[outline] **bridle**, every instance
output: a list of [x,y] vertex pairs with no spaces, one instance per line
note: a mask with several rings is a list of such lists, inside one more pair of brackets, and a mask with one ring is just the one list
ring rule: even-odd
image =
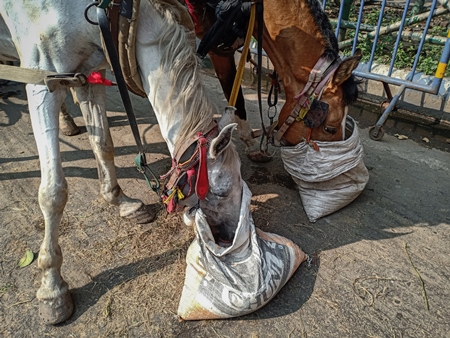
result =
[[[313,129],[321,125],[326,119],[328,112],[328,104],[320,100],[324,91],[332,77],[342,61],[339,56],[334,58],[322,55],[309,74],[308,81],[300,93],[293,97],[297,102],[294,108],[279,128],[279,121],[273,122],[273,116],[270,115],[271,125],[266,129],[261,115],[261,120],[263,128],[263,135],[260,147],[262,152],[268,156],[272,155],[267,153],[269,143],[273,146],[288,146],[292,145],[284,138],[284,135],[294,122],[298,122],[303,121],[308,128],[308,130],[305,141],[313,146],[317,151],[319,149],[316,143],[310,140],[311,134]],[[272,76],[272,86],[279,86],[277,77]],[[325,130],[332,134],[336,132],[332,130]]]
[[182,210],[185,207],[179,203],[195,194],[199,201],[205,199],[209,189],[208,173],[207,168],[207,155],[211,142],[218,134],[218,126],[214,121],[207,133],[198,132],[192,142],[186,143],[175,149],[171,169],[159,178],[163,181],[163,190],[161,196],[162,200],[166,207],[167,212],[170,213]]
[[294,97],[297,102],[292,111],[280,127],[276,128],[279,122],[272,128],[272,133],[268,135],[268,139],[275,145],[286,145],[283,136],[292,124],[296,121],[303,121],[309,129],[309,135],[311,130],[321,125],[325,120],[328,113],[328,104],[320,100],[324,90],[330,81],[332,76],[342,61],[339,56],[335,58],[330,58],[322,55],[311,71],[309,76],[308,81],[302,91]]

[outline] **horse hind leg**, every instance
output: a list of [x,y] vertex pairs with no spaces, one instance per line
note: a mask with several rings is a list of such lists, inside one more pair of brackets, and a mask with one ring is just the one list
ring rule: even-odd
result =
[[67,136],[72,136],[76,135],[80,133],[80,129],[78,127],[75,123],[67,108],[66,104],[63,102],[62,106],[60,111],[59,118],[60,129],[63,134]]
[[41,318],[48,324],[56,324],[65,320],[72,314],[73,305],[67,284],[61,276],[60,270],[63,260],[61,250],[58,241],[58,229],[68,197],[67,183],[64,176],[60,157],[59,138],[58,111],[67,93],[64,89],[49,93],[46,87],[41,85],[27,85],[26,88],[32,125],[41,164],[41,181],[39,189],[39,204],[44,217],[45,227],[44,238],[39,251],[38,266],[42,272],[41,285],[37,292],[37,298],[39,302],[39,310]]
[[[246,145],[245,152],[250,160],[257,162],[268,162],[271,158],[261,152],[259,143],[253,136],[251,127],[247,119],[247,115],[245,107],[245,102],[241,86],[235,104],[236,112],[235,110],[236,121],[238,124],[238,135],[241,140]],[[236,66],[234,58],[234,54],[223,56],[210,52],[209,55],[214,66],[215,71],[227,100],[229,101],[231,94],[236,74]]]
[[75,100],[80,107],[84,118],[89,136],[90,143],[97,161],[98,171],[100,183],[100,191],[103,198],[108,202],[119,207],[120,216],[131,219],[138,223],[149,223],[153,221],[156,215],[156,211],[145,205],[139,200],[130,198],[124,194],[117,181],[114,160],[114,149],[106,114],[106,95],[104,86],[94,85],[88,85],[84,87],[75,88]]

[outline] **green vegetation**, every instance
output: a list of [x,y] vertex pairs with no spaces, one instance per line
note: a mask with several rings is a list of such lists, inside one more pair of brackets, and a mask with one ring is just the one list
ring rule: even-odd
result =
[[[434,75],[444,47],[443,45],[433,44],[427,41],[423,47],[416,70],[424,73],[428,75]],[[411,69],[419,47],[419,41],[402,39],[399,44],[395,60],[394,67],[398,69]],[[382,64],[390,65],[396,40],[398,28],[393,32],[382,35],[379,35],[376,49],[374,55],[374,62]],[[374,38],[368,36],[367,32],[360,31],[357,47],[361,49],[363,56],[363,62],[369,61],[373,45]],[[402,10],[394,9],[386,9],[382,21],[382,26],[387,26],[401,20]],[[379,19],[379,9],[371,8],[369,12],[363,14],[363,24],[376,26]],[[427,35],[447,37],[447,27],[433,26],[432,23]],[[414,33],[423,34],[423,26],[420,22],[407,27]],[[359,9],[352,4],[349,21],[356,22]],[[355,33],[354,29],[346,29],[345,40],[351,39],[353,40]],[[351,47],[347,47],[342,50],[343,55],[349,55],[351,52]],[[450,76],[450,67],[448,67],[444,76]]]

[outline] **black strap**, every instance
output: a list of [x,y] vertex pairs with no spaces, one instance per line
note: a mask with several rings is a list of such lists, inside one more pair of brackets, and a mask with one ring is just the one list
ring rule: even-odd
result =
[[258,1],[256,4],[256,9],[258,28],[258,58],[257,62],[258,70],[258,100],[259,108],[261,119],[263,131],[265,131],[265,129],[262,117],[262,99],[261,95],[262,85],[261,81],[262,75],[262,54],[263,32],[263,27],[264,23],[263,12],[263,1]]
[[263,0],[256,2],[257,27],[258,39],[257,37],[258,42],[257,51],[258,55],[257,62],[258,84],[258,101],[260,117],[261,121],[261,125],[263,133],[261,137],[260,144],[260,150],[265,153],[267,152],[267,143],[263,149],[264,139],[268,137],[266,129],[264,122],[262,110],[262,92],[261,94],[262,86],[262,52],[264,19],[263,14],[264,14],[263,5]]
[[109,27],[109,22],[105,10],[101,8],[97,8],[97,15],[98,21],[105,44],[110,61],[116,80],[123,103],[136,144],[140,153],[143,154],[144,152],[137,124],[130,97],[128,92],[115,48],[112,36]]
[[[131,101],[121,68],[115,46],[109,26],[109,21],[105,9],[97,7],[97,13],[98,25],[99,25],[108,54],[111,66],[113,70],[122,100],[129,122],[133,134],[139,153],[135,158],[135,162],[140,172],[143,173],[146,180],[151,189],[156,192],[159,190],[160,185],[159,181],[149,167],[148,167],[136,119],[133,109]],[[147,172],[151,177],[147,177]]]
[[[269,107],[273,107],[277,105],[278,101],[278,95],[279,89],[278,76],[276,71],[274,70],[271,76],[272,82],[271,80],[271,85],[268,96],[267,101]],[[274,98],[273,102],[272,100],[272,94]]]

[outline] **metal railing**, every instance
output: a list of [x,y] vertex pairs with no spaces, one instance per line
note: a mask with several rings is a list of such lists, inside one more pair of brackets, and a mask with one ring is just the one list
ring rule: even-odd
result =
[[[351,0],[341,0],[337,19],[331,20],[335,26],[340,48],[350,54],[354,54],[359,45],[363,44],[367,48],[371,45],[370,56],[366,62],[361,64],[354,72],[356,76],[381,82],[388,98],[389,102],[375,126],[370,129],[370,137],[375,140],[380,140],[384,133],[382,127],[389,115],[395,108],[400,97],[407,88],[431,94],[438,94],[445,74],[450,55],[450,30],[447,26],[447,37],[435,36],[428,33],[433,19],[442,15],[449,15],[450,11],[448,0],[439,2],[435,0],[426,4],[421,0],[416,0],[415,4],[408,0],[401,2],[384,0],[375,2],[371,1],[369,14],[364,0],[355,1]],[[424,47],[431,44],[438,46],[442,49],[438,62],[436,55],[436,69],[431,82],[426,84],[416,81],[420,59],[423,55]],[[410,63],[407,67],[409,72],[405,78],[395,77],[394,72],[396,62],[405,42],[414,48],[415,54],[411,58]],[[380,54],[379,44],[384,37],[389,37],[391,42],[390,51],[383,50],[381,54],[385,54],[384,59],[391,58],[385,75],[374,72],[376,56]],[[328,12],[337,6],[332,2],[328,8],[325,0],[322,5]],[[402,18],[396,19],[388,13],[393,11],[391,6],[395,6],[395,11]],[[396,93],[392,95],[389,85],[395,85],[399,87]],[[410,30],[413,25],[416,31],[418,24],[422,28],[421,32]],[[367,23],[367,17],[377,22]],[[329,17],[332,18],[333,13],[329,13]],[[392,42],[395,37],[395,43]]]

